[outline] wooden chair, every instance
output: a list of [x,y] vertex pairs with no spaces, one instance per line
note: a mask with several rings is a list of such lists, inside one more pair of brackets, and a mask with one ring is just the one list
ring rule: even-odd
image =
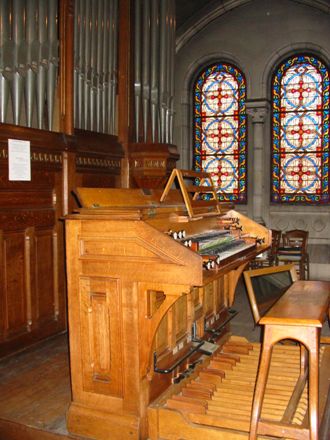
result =
[[272,229],[271,228],[272,240],[271,247],[270,249],[259,256],[256,257],[251,263],[251,268],[258,268],[274,266],[277,262],[276,258],[281,241],[281,237],[282,233],[280,230]]
[[310,279],[309,258],[307,248],[309,232],[305,230],[294,229],[286,232],[282,234],[282,240],[283,246],[278,248],[278,251],[276,257],[276,264],[281,263],[287,264],[289,263],[293,263],[296,265],[300,280]]

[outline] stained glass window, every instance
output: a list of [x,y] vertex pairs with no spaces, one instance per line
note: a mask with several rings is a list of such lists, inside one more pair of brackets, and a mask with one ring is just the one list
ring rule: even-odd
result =
[[199,171],[206,171],[211,174],[220,201],[232,201],[238,203],[245,203],[247,196],[246,151],[246,83],[243,74],[235,67],[229,64],[218,63],[208,67],[202,71],[195,82],[194,93],[194,170]]
[[329,168],[329,72],[322,62],[313,56],[299,55],[290,58],[280,65],[273,78],[272,94],[273,98],[273,123],[272,166],[272,202],[300,203],[329,203],[329,183],[328,178]]

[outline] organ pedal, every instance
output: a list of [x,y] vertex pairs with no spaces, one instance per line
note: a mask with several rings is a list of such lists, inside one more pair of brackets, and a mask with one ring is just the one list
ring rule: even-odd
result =
[[[198,435],[208,435],[207,439],[247,439],[250,427],[250,421],[253,395],[259,361],[260,349],[260,343],[251,343],[243,338],[232,336],[225,344],[203,362],[190,377],[185,379],[174,393],[158,399],[148,410],[160,413],[162,420],[166,420],[166,433],[171,432],[170,420],[174,418],[176,430],[180,430],[181,438],[198,439]],[[262,412],[262,416],[276,423],[281,421],[284,415],[300,373],[300,350],[298,346],[292,345],[275,345],[273,353],[273,357]],[[293,423],[304,427],[308,404],[307,391],[305,387],[293,417]],[[186,433],[190,432],[191,425],[196,432],[196,436],[188,437]],[[168,437],[159,432],[159,438],[179,438],[174,436]],[[321,359],[325,350],[321,347]],[[170,416],[165,415],[167,411],[171,412]],[[228,430],[235,430],[234,437],[232,432]],[[178,414],[174,417],[173,410]]]

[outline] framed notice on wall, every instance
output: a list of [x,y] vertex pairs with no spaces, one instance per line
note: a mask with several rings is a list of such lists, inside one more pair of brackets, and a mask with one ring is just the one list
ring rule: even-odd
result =
[[10,181],[31,181],[31,168],[30,145],[30,141],[12,139],[8,139],[8,156],[9,178]]

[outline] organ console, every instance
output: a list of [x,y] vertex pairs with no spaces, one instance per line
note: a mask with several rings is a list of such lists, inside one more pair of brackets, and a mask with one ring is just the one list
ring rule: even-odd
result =
[[[95,439],[218,439],[247,439],[254,379],[256,374],[258,347],[229,334],[229,321],[235,313],[231,308],[237,282],[243,270],[256,255],[269,247],[271,239],[269,230],[227,206],[193,196],[189,198],[181,180],[179,189],[154,190],[77,188],[77,195],[82,207],[75,213],[66,218],[66,235],[72,400],[67,417],[68,429],[71,433]],[[179,177],[197,177],[184,171]],[[284,346],[278,356],[286,357]],[[234,390],[229,390],[230,382],[234,382]],[[224,377],[233,377],[225,384]],[[248,393],[242,398],[242,389]],[[223,392],[217,391],[221,384]]]

